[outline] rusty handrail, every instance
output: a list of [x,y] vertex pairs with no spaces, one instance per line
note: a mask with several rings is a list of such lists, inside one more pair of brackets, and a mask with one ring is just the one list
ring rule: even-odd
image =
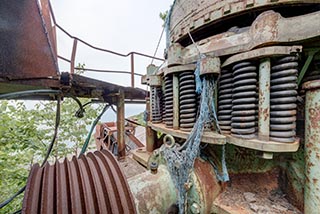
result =
[[153,56],[138,52],[130,52],[126,54],[119,53],[114,51],[102,48],[97,47],[77,37],[72,35],[59,25],[56,20],[53,11],[52,6],[50,0],[49,2],[49,8],[52,19],[54,24],[53,29],[57,28],[67,35],[69,38],[74,39],[73,47],[72,49],[71,60],[69,60],[63,57],[57,55],[57,57],[70,63],[70,72],[73,73],[75,68],[75,60],[77,47],[77,43],[78,41],[91,48],[100,51],[108,53],[122,57],[126,57],[130,56],[131,64],[131,72],[121,71],[117,72],[117,71],[104,70],[94,69],[83,69],[83,70],[99,72],[105,72],[120,73],[131,74],[131,87],[134,87],[134,77],[135,75],[142,76],[141,74],[134,73],[134,55],[136,55],[161,61],[164,61],[164,59]]
[[[106,73],[113,73],[132,74],[132,72],[128,71],[114,70],[97,69],[93,68],[88,68],[74,67],[75,70],[79,70],[95,72]],[[71,60],[67,59],[66,58],[59,55],[57,57],[69,63],[71,63]],[[143,75],[144,74],[134,73],[133,73],[135,76],[139,76],[142,77]]]

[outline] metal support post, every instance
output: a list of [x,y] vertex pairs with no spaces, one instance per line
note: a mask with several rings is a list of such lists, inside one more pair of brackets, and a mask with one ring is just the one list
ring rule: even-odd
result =
[[121,159],[125,158],[125,147],[126,149],[125,140],[125,114],[124,103],[125,105],[124,98],[124,93],[121,89],[117,98],[117,134],[118,152],[118,158]]
[[173,76],[173,129],[178,130],[179,128],[179,83],[178,76],[179,75],[175,74]]
[[260,63],[259,70],[259,109],[258,130],[258,136],[260,140],[268,141],[269,139],[269,135],[270,129],[269,131],[270,123],[270,77],[271,69],[270,58],[265,58],[267,59],[263,59]]
[[[147,124],[146,129],[146,150],[149,152],[153,152],[154,148],[155,150],[156,133],[152,128],[147,125],[149,124]],[[147,117],[147,123],[151,120],[150,119],[150,115],[151,111],[150,106],[150,99],[148,96],[146,99],[146,108],[149,113]]]
[[135,81],[134,76],[135,78],[134,73],[134,53],[132,53],[131,56],[131,87],[134,88],[135,86],[134,81],[135,83],[134,79]]
[[306,90],[305,109],[305,171],[306,181],[305,179],[304,198],[304,213],[309,214],[318,212],[320,205],[320,168],[319,170],[320,162],[320,80],[313,80],[315,81],[310,81],[303,84],[303,88]]
[[74,40],[73,47],[71,57],[70,72],[72,74],[74,73],[75,65],[75,61],[77,46],[77,41],[79,40],[75,39]]

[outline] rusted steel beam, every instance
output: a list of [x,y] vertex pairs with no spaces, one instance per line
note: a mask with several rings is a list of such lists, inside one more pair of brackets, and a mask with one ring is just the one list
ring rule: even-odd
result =
[[74,74],[75,66],[75,60],[77,48],[77,39],[74,39],[72,51],[71,57],[70,72],[72,74]]
[[[151,127],[147,125],[146,128],[146,150],[149,152],[153,152],[153,151],[155,148],[156,138],[157,134],[156,133]],[[146,107],[147,111],[151,112],[150,106],[151,106],[150,102],[150,98],[148,97],[146,97]],[[151,121],[150,120],[150,114],[151,113],[147,114],[147,122]]]
[[320,168],[319,170],[320,162],[320,101],[320,80],[315,80],[304,83],[303,87],[306,91],[305,108],[305,172],[305,176],[304,201],[304,213],[315,213],[316,210],[319,210],[320,204]]
[[66,159],[62,162],[57,161],[54,165],[46,164],[43,168],[36,164],[33,166],[29,176],[23,202],[22,213],[28,214],[39,213],[120,213],[128,213],[126,214],[136,213],[133,197],[126,180],[117,162],[114,157],[110,152],[104,150],[100,152],[88,153],[86,156],[82,155],[78,158],[74,157],[69,161]]
[[134,80],[135,76],[135,74],[134,70],[135,72],[134,67],[134,54],[131,54],[131,87],[133,87],[134,89],[135,83],[135,78]]
[[133,143],[138,147],[143,147],[146,146],[142,143],[141,143],[139,139],[134,136],[134,134],[133,134],[129,131],[124,132],[126,133],[126,134]]
[[118,158],[121,159],[125,158],[126,153],[125,151],[126,147],[125,140],[125,111],[124,92],[123,90],[119,90],[119,94],[117,98],[117,134],[118,152]]

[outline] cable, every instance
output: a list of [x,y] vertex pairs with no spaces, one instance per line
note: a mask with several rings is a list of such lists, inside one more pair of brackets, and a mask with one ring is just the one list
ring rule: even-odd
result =
[[152,59],[150,64],[153,64],[154,58],[156,55],[158,51],[158,49],[160,45],[161,39],[162,41],[163,34],[165,30],[165,24],[162,29],[162,31],[159,39],[157,45]]
[[110,106],[109,104],[106,104],[102,111],[95,120],[91,126],[91,127],[85,142],[81,150],[80,155],[85,153],[86,150],[89,144],[90,139],[94,128],[97,124],[102,116]]
[[25,186],[21,188],[18,192],[13,195],[8,199],[0,204],[0,209],[1,209],[11,202],[13,200],[22,193],[23,193],[26,187],[27,186]]
[[71,94],[68,94],[68,96],[69,96],[75,101],[76,101],[79,107],[80,108],[76,111],[75,116],[78,118],[82,118],[84,115],[84,111],[85,113],[84,107],[81,102],[78,98]]
[[18,214],[22,213],[22,210],[18,210],[13,213],[11,214]]
[[60,123],[61,106],[61,99],[59,96],[57,100],[56,114],[55,125],[54,134],[51,142],[47,150],[46,156],[45,157],[41,165],[41,167],[43,167],[47,161],[48,158],[51,152],[52,152],[53,146],[57,138],[59,125]]
[[60,95],[63,93],[59,90],[45,89],[42,89],[38,90],[32,90],[16,92],[8,93],[4,94],[0,94],[0,99],[13,99],[20,98],[32,95]]
[[[41,165],[42,168],[46,162],[49,156],[52,151],[54,143],[56,140],[58,132],[58,130],[60,122],[60,111],[61,97],[59,96],[57,100],[56,117],[55,124],[55,128],[53,137],[51,142],[47,150],[46,156],[45,157]],[[0,204],[0,209],[1,209],[11,202],[13,200],[19,195],[25,191],[26,186],[24,186],[16,193],[8,199]],[[14,93],[9,93],[12,94]]]

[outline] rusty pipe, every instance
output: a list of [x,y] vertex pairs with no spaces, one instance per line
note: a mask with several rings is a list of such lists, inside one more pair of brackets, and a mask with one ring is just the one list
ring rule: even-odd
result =
[[319,167],[320,163],[320,80],[313,80],[303,84],[303,89],[307,90],[306,91],[305,108],[305,176],[306,176],[304,192],[304,213],[313,213],[320,208],[320,171]]

